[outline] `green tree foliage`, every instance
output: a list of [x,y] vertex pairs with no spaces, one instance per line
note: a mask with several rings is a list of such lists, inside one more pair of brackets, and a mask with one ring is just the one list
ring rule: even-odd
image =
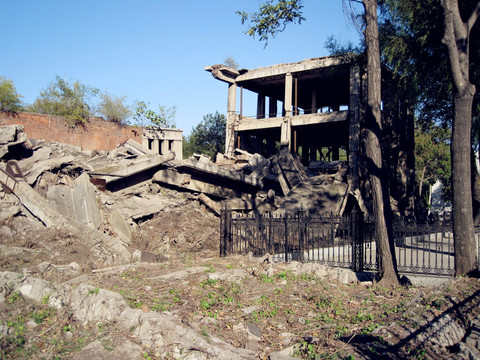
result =
[[7,79],[0,75],[0,110],[5,111],[22,111],[22,101],[20,100],[22,96],[18,94],[12,80]]
[[280,0],[276,1],[268,0],[266,2],[261,4],[258,12],[252,13],[248,13],[241,11],[235,12],[240,15],[242,24],[248,23],[249,28],[245,33],[253,37],[258,34],[260,41],[264,41],[267,47],[269,37],[273,38],[279,33],[283,31],[289,23],[296,23],[301,24],[301,22],[306,20],[302,14],[303,5],[301,4],[302,0]]
[[190,136],[184,142],[184,156],[188,157],[195,153],[200,153],[211,156],[213,159],[217,153],[223,153],[225,144],[226,116],[217,112],[214,114],[208,114],[203,117],[203,121],[193,128]]
[[340,55],[350,53],[361,54],[365,52],[364,42],[356,46],[350,41],[346,44],[342,44],[337,41],[333,36],[329,36],[326,41],[325,48],[329,51],[330,55]]
[[380,27],[380,38],[383,63],[391,67],[404,87],[406,96],[415,108],[417,116],[417,121],[428,125],[432,121],[450,125],[453,116],[452,103],[452,80],[450,74],[447,50],[442,44],[442,39],[444,34],[443,11],[438,0],[424,0],[420,1],[406,0],[385,0],[381,6],[382,12]]
[[416,174],[419,185],[419,196],[425,193],[424,185],[432,185],[439,181],[443,184],[443,196],[445,201],[451,202],[452,191],[451,186],[451,156],[449,142],[451,135],[451,130],[436,126],[432,126],[427,132],[418,127],[415,131],[415,146]]
[[171,107],[159,106],[159,110],[160,111],[156,112],[148,108],[148,104],[143,101],[137,101],[134,106],[135,108],[135,113],[133,116],[133,120],[134,124],[141,126],[158,128],[162,128],[175,127],[176,106]]
[[41,91],[39,95],[31,107],[32,111],[44,114],[64,116],[68,125],[75,126],[80,125],[86,122],[88,117],[94,115],[94,107],[91,99],[98,95],[99,90],[82,84],[78,81],[70,82],[57,76],[55,80],[45,89]]
[[97,113],[101,115],[104,119],[121,124],[125,123],[126,119],[132,115],[132,111],[130,110],[129,106],[125,104],[126,100],[126,96],[119,97],[111,95],[106,91],[100,94],[100,102],[98,105]]
[[478,148],[479,112],[479,97],[474,95],[479,85],[480,73],[477,66],[480,58],[480,26],[476,25],[480,10],[480,0],[466,0],[459,2],[455,0],[424,0],[420,1],[406,0],[384,0],[383,4],[386,11],[386,18],[384,22],[385,46],[385,58],[406,80],[405,84],[411,84],[410,91],[413,95],[412,99],[421,120],[425,119],[427,123],[441,121],[450,125],[452,130],[451,145],[452,160],[453,218],[456,256],[455,271],[457,275],[468,273],[478,266],[476,256],[473,223],[473,210],[472,203],[480,204],[479,194],[469,180],[474,177],[471,173],[472,167],[470,162],[472,149],[472,145]]

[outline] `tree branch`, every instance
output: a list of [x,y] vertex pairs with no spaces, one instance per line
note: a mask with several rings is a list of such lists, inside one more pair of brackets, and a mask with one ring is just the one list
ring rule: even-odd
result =
[[477,19],[480,14],[480,1],[479,1],[476,6],[469,18],[467,22],[467,30],[469,34],[471,30],[475,23]]
[[[444,10],[445,28],[445,32],[442,41],[447,47],[449,55],[454,83],[458,89],[462,88],[465,84],[465,80],[462,74],[460,62],[459,51],[457,44],[458,40],[457,35],[454,28],[454,24],[459,16],[458,5],[455,1],[449,0],[442,0],[441,4]],[[452,8],[454,4],[457,4],[456,11]],[[456,19],[453,18],[457,15]],[[460,22],[462,23],[460,18]]]

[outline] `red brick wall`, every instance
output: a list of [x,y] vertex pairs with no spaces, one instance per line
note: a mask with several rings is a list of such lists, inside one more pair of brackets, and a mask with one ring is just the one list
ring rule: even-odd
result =
[[40,140],[55,141],[74,145],[81,146],[82,150],[110,150],[115,148],[126,140],[131,139],[141,143],[141,129],[129,126],[119,125],[115,123],[103,120],[102,118],[91,118],[85,125],[77,127],[71,127],[66,125],[63,117],[31,113],[18,112],[13,114],[12,113],[0,112],[0,125],[9,125],[18,124],[23,125],[29,138]]

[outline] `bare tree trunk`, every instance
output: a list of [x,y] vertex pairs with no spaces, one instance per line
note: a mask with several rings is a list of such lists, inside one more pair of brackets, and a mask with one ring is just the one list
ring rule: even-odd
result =
[[423,191],[423,185],[424,177],[426,169],[426,166],[423,167],[423,168],[421,177],[419,183],[419,195],[421,198]]
[[393,240],[392,217],[388,185],[388,174],[383,164],[381,148],[382,125],[380,108],[381,100],[381,75],[377,13],[377,0],[362,0],[366,18],[365,39],[367,50],[367,108],[366,115],[367,119],[366,134],[366,155],[369,162],[369,169],[374,209],[376,233],[376,240],[379,265],[379,273],[382,283],[389,285],[398,285],[398,275]]
[[442,6],[444,10],[445,30],[443,42],[448,48],[449,57],[454,89],[454,114],[451,145],[452,159],[453,216],[453,227],[455,243],[455,272],[456,276],[469,273],[477,268],[477,251],[473,225],[473,218],[470,153],[471,149],[471,134],[473,97],[475,93],[475,86],[469,82],[469,40],[470,30],[477,20],[480,9],[479,1],[465,24],[460,14],[457,0],[442,0]]

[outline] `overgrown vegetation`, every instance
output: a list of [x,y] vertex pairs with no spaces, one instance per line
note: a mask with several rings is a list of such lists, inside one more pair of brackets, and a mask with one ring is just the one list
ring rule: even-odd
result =
[[78,81],[69,81],[58,76],[51,82],[47,88],[42,90],[40,94],[28,110],[42,114],[57,115],[65,117],[67,124],[71,126],[77,126],[86,122],[88,117],[94,115],[94,109],[92,105],[92,98],[98,96],[100,90],[83,84]]
[[22,103],[21,99],[22,97],[17,91],[13,83],[13,81],[2,76],[0,76],[0,110],[5,111],[22,111]]
[[226,119],[225,115],[221,114],[218,111],[214,114],[208,114],[203,117],[203,121],[198,124],[197,126],[192,129],[191,135],[184,139],[183,148],[184,157],[188,157],[195,153],[201,153],[210,156],[214,160],[217,153],[224,153],[225,145],[225,137]]

